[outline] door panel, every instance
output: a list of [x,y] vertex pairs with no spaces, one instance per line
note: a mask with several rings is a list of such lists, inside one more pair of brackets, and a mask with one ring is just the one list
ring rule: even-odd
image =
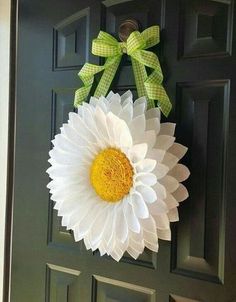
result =
[[[184,302],[223,302],[236,300],[235,278],[236,252],[234,216],[236,212],[234,201],[236,197],[234,181],[236,177],[236,162],[234,154],[236,145],[235,42],[233,35],[235,9],[232,1],[162,0],[133,1],[117,0],[49,0],[19,0],[17,88],[16,95],[17,99],[15,155],[13,232],[12,243],[11,302],[52,302],[119,302],[165,302],[169,301]],[[126,253],[119,263],[106,256],[100,257],[99,252],[93,253],[85,249],[83,242],[75,243],[71,232],[62,227],[46,187],[49,180],[46,174],[48,155],[54,135],[58,133],[62,123],[67,121],[68,112],[73,111],[73,98],[75,90],[81,83],[77,76],[78,71],[87,60],[98,64],[100,59],[90,54],[92,40],[102,28],[117,37],[118,27],[122,21],[131,18],[138,19],[141,30],[158,23],[161,28],[161,44],[153,49],[159,54],[165,77],[165,86],[174,106],[169,120],[177,122],[177,140],[190,148],[184,161],[191,171],[191,178],[185,183],[191,195],[179,208],[180,222],[172,225],[172,243],[161,241],[158,254],[146,250],[136,261]],[[130,59],[124,58],[113,84],[113,90],[121,93],[129,89],[136,94]]]

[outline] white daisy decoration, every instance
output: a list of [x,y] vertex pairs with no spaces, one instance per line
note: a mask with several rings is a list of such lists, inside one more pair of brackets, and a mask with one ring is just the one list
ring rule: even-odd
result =
[[188,168],[179,162],[188,149],[174,141],[175,123],[160,123],[160,111],[157,107],[147,110],[147,103],[144,96],[133,102],[131,91],[127,91],[123,96],[111,92],[107,97],[91,98],[89,103],[83,103],[78,109],[78,113],[70,113],[68,123],[63,124],[61,131],[52,142],[54,147],[49,153],[51,167],[46,171],[52,180],[48,185],[53,200],[59,216],[62,216],[62,225],[69,229],[73,230],[75,241],[83,240],[87,249],[99,250],[101,255],[108,254],[118,262],[126,251],[135,259],[143,252],[145,247],[153,251],[158,252],[158,239],[171,240],[170,222],[179,221],[177,206],[189,196],[187,190],[181,182],[187,179],[190,174]]

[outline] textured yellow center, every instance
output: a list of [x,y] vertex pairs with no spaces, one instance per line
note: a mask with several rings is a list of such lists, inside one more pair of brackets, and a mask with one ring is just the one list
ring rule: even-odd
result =
[[92,164],[90,172],[90,181],[96,192],[103,200],[110,202],[116,202],[123,198],[127,194],[128,194],[133,184],[133,168],[130,163],[129,159],[127,158],[125,154],[118,149],[114,148],[108,148],[101,151],[95,158]]

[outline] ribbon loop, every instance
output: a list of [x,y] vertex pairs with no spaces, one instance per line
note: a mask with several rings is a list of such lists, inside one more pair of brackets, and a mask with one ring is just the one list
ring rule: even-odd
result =
[[[75,94],[75,107],[79,106],[88,96],[94,82],[94,75],[102,71],[103,73],[94,94],[97,97],[107,94],[113,79],[120,63],[123,53],[127,53],[131,58],[137,90],[139,97],[146,96],[148,103],[148,107],[155,107],[155,100],[158,100],[158,105],[165,116],[168,116],[172,106],[167,94],[162,84],[163,76],[159,60],[155,53],[145,50],[159,43],[160,37],[159,26],[153,26],[148,28],[141,33],[138,30],[131,33],[126,42],[119,42],[112,36],[104,31],[100,31],[98,37],[92,41],[92,53],[95,55],[106,58],[105,64],[101,66],[87,63],[85,64],[78,74],[84,85],[84,87],[78,89]],[[153,71],[148,77],[146,67],[150,67]]]

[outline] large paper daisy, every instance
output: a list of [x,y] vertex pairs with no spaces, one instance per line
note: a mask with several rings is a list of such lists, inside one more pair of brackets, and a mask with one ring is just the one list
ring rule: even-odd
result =
[[48,185],[59,216],[62,216],[62,225],[72,230],[76,241],[83,239],[87,249],[99,250],[101,254],[109,254],[118,262],[126,250],[132,257],[137,258],[146,247],[153,251],[158,251],[158,239],[171,240],[170,222],[179,220],[177,206],[188,197],[188,192],[181,182],[188,178],[189,170],[183,165],[178,163],[188,149],[174,141],[175,123],[160,123],[160,112],[158,108],[147,109],[147,103],[144,97],[137,99],[134,104],[130,90],[121,96],[111,92],[107,97],[91,98],[89,103],[83,103],[78,109],[78,113],[70,113],[68,122],[61,127],[61,133],[55,136],[49,160],[51,166],[47,171],[52,180]]

